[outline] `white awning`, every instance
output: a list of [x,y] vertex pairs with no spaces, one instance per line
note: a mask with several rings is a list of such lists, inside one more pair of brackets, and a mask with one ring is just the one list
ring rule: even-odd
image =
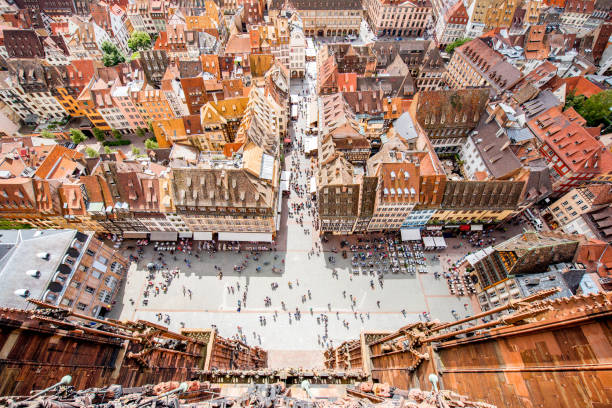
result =
[[483,225],[471,225],[471,230],[474,231],[482,231],[483,229]]
[[124,239],[134,239],[147,238],[148,233],[146,232],[137,232],[127,231],[122,233]]
[[315,176],[312,176],[310,180],[310,192],[311,194],[315,194],[317,191],[317,185]]
[[422,238],[425,247],[430,248],[436,247],[435,246],[435,242],[433,237],[423,237],[423,240]]
[[202,231],[195,231],[193,234],[193,238],[194,240],[203,241],[207,241],[212,240],[212,232]]
[[289,191],[289,182],[286,180],[281,180],[280,183],[280,189],[282,192]]
[[308,125],[318,122],[318,104],[316,103],[312,103],[308,105],[307,115]]
[[406,229],[400,229],[402,241],[417,241],[421,240],[421,236],[420,229],[410,229],[404,228]]
[[318,148],[317,138],[315,137],[307,137],[304,143],[304,152],[309,153],[317,150]]
[[441,226],[427,226],[426,229],[429,230],[442,230],[443,227]]
[[171,231],[173,232],[163,231],[155,231],[150,233],[150,240],[153,241],[176,241],[178,236],[177,232]]
[[283,199],[282,194],[279,194],[278,198],[277,209],[277,214],[281,214],[282,213],[282,209]]
[[488,255],[492,253],[494,251],[492,246],[488,246],[490,247],[485,248],[467,256],[466,259],[470,265],[474,266],[477,263]]
[[179,232],[178,234],[179,238],[192,238],[193,234],[192,232]]
[[220,241],[232,241],[255,242],[272,242],[272,233],[245,233],[223,232],[219,232],[218,239]]
[[281,181],[285,180],[288,181],[290,180],[291,176],[291,172],[289,171],[282,171],[281,174]]
[[444,238],[442,237],[434,237],[435,246],[438,248],[446,248],[447,246]]

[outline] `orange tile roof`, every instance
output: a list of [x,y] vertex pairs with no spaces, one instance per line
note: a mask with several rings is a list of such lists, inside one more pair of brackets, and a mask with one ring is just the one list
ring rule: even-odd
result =
[[[382,187],[382,201],[387,202],[418,202],[420,185],[419,171],[414,163],[403,162],[405,163],[383,163],[380,167],[380,172]],[[389,194],[384,194],[386,192]]]
[[86,215],[86,209],[81,190],[79,184],[64,184],[58,188],[58,191],[62,205],[62,210],[64,215]]
[[220,69],[218,56],[213,54],[201,54],[200,57],[200,61],[202,65],[202,70],[211,74],[218,78],[220,77],[219,69]]
[[251,51],[250,42],[250,38],[248,34],[233,34],[228,40],[225,50],[225,54],[249,54]]
[[11,175],[16,177],[20,176],[26,167],[26,165],[23,160],[18,154],[16,158],[11,154],[9,154],[4,157],[0,159],[0,171],[10,171]]
[[580,244],[576,256],[576,261],[585,265],[587,271],[595,271],[602,277],[606,277],[609,275],[605,265],[612,263],[612,249],[610,248],[610,244],[600,240],[592,239]]
[[4,179],[0,179],[0,205],[5,209],[20,211],[25,210],[34,211],[36,202],[31,178],[17,177],[16,178]]
[[84,157],[83,153],[65,147],[60,145],[55,145],[49,154],[40,165],[35,174],[38,178],[45,179],[50,178],[51,173],[54,173],[58,175],[63,175],[66,173],[61,169],[55,167],[61,167],[66,170],[70,165],[64,159],[68,161],[83,159]]
[[357,73],[341,73],[343,74],[338,74],[337,79],[338,92],[353,92],[357,91]]

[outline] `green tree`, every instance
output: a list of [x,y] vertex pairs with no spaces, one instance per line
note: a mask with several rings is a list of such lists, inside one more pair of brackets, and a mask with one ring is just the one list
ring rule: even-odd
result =
[[102,61],[104,65],[108,67],[117,65],[117,64],[125,62],[125,57],[121,53],[117,47],[117,46],[112,43],[108,41],[104,41],[101,46],[103,54]]
[[148,149],[152,150],[157,149],[159,148],[158,144],[155,140],[149,139],[148,138],[145,142],[145,147]]
[[605,128],[612,124],[612,90],[607,90],[594,95],[587,99],[576,109],[581,116],[587,121],[587,125],[593,127],[604,125]]
[[99,157],[99,155],[98,151],[90,147],[87,147],[85,150],[86,155],[91,158],[98,157]]
[[456,48],[472,40],[471,38],[460,38],[451,43],[446,46],[445,50],[448,54],[452,54],[455,48]]
[[133,31],[129,39],[127,44],[130,49],[134,52],[151,48],[151,43],[152,43],[150,35],[148,33],[139,31]]
[[118,140],[122,138],[122,136],[121,132],[116,129],[112,129],[112,131],[111,131],[114,138]]
[[74,144],[75,142],[76,146],[88,138],[85,135],[81,130],[72,128],[74,129],[70,129],[70,138]]
[[135,155],[139,155],[140,153],[140,149],[134,146],[133,148],[132,146],[132,154]]
[[109,154],[113,153],[113,150],[108,146],[104,146],[104,152],[105,154]]
[[40,135],[41,137],[49,139],[54,139],[57,137],[53,133],[47,130],[43,130]]
[[576,96],[574,91],[570,91],[566,96],[566,99],[564,109],[573,108],[577,111],[579,111],[584,103],[586,99],[584,95],[580,95]]
[[142,128],[137,128],[136,132],[139,137],[144,138],[146,135],[146,130]]
[[92,132],[94,136],[97,140],[101,142],[105,140],[106,135],[105,132],[100,129],[96,127],[95,126],[92,130]]

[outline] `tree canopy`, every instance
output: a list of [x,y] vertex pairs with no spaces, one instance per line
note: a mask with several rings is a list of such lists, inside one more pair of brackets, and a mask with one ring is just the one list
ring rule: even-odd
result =
[[105,132],[100,129],[96,127],[95,126],[92,130],[92,132],[94,136],[97,140],[101,142],[105,140]]
[[70,129],[70,138],[72,142],[78,145],[82,142],[88,138],[86,136],[81,130],[77,129],[72,128],[74,129]]
[[86,155],[91,158],[98,157],[99,157],[99,153],[94,149],[90,147],[87,147],[85,150]]
[[101,46],[103,54],[102,61],[104,65],[108,67],[117,65],[117,64],[125,62],[125,57],[121,53],[115,44],[108,41],[104,41]]
[[148,33],[139,31],[133,31],[129,39],[127,44],[130,49],[135,52],[138,51],[148,49],[150,48],[152,43],[150,35]]
[[146,135],[146,129],[140,127],[136,129],[136,132],[139,137],[143,137],[143,139]]
[[587,98],[583,95],[576,96],[573,92],[568,94],[566,97],[565,109],[572,107],[587,121],[587,125],[591,127],[602,125],[606,128],[612,125],[612,90],[606,90]]
[[151,139],[147,139],[145,142],[145,146],[146,148],[151,150],[158,149],[159,147],[157,142]]
[[51,132],[48,130],[43,130],[40,135],[41,137],[49,139],[55,139],[56,136]]
[[470,38],[460,38],[451,43],[446,46],[445,50],[448,54],[452,54],[454,51],[454,49],[466,43],[467,42],[473,40]]

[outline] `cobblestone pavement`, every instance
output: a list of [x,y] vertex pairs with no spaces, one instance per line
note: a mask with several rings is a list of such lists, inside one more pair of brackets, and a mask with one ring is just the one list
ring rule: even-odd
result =
[[[312,217],[305,211],[298,212],[304,216],[304,228],[298,224],[295,217],[288,217],[288,210],[292,203],[306,202],[292,191],[291,197],[284,202],[280,231],[277,236],[277,252],[263,252],[258,263],[250,260],[246,270],[240,274],[232,272],[234,265],[239,264],[245,259],[245,252],[221,251],[211,257],[205,252],[200,252],[200,259],[180,253],[175,261],[170,254],[164,255],[169,269],[180,268],[180,273],[171,281],[167,293],[149,295],[147,306],[143,302],[147,279],[146,265],[156,260],[158,253],[149,245],[137,264],[132,265],[110,317],[122,319],[144,319],[163,324],[166,315],[170,317],[169,328],[179,330],[183,325],[190,328],[206,328],[216,325],[221,335],[227,337],[236,336],[239,327],[248,344],[262,346],[278,357],[269,365],[314,367],[323,365],[322,350],[329,345],[336,345],[347,339],[358,338],[360,331],[391,331],[411,322],[418,321],[422,312],[430,312],[432,318],[444,321],[453,319],[451,310],[457,310],[462,317],[473,312],[469,298],[450,295],[445,279],[434,279],[433,272],[443,272],[444,267],[465,253],[465,248],[450,249],[438,259],[434,254],[427,253],[427,273],[419,273],[414,276],[403,274],[386,274],[382,288],[371,275],[351,275],[350,255],[347,260],[338,254],[327,252],[317,255],[309,255],[315,243],[321,243],[318,234],[312,229]],[[286,155],[287,170],[293,170],[295,176],[297,167],[291,168],[292,163],[298,163],[303,172],[298,178],[299,185],[307,189],[305,171],[310,165],[309,160],[295,150]],[[305,126],[304,108],[290,133],[294,139],[300,137]],[[218,279],[215,264],[223,270],[223,279]],[[327,249],[337,245],[339,238],[326,244]],[[271,298],[271,305],[267,308],[264,303],[265,296]],[[155,281],[156,286],[163,281],[158,271]],[[328,326],[325,332],[322,316],[327,316]],[[295,320],[296,307],[301,313],[301,319]],[[329,256],[336,256],[336,264],[330,264]],[[272,273],[272,266],[281,269],[282,273]],[[313,82],[306,80],[312,96]],[[292,86],[292,93],[300,92],[300,87]],[[162,313],[164,319],[158,322],[157,313]],[[350,296],[354,296],[355,305],[351,306]],[[183,288],[193,291],[191,298]],[[274,283],[279,285],[274,291],[270,286]],[[263,268],[261,272],[256,271],[257,264]],[[187,267],[186,258],[190,259],[191,267]],[[337,277],[331,275],[335,266]],[[243,299],[246,288],[247,292],[246,303]],[[286,312],[280,305],[285,302]],[[242,306],[238,312],[238,301]]]

